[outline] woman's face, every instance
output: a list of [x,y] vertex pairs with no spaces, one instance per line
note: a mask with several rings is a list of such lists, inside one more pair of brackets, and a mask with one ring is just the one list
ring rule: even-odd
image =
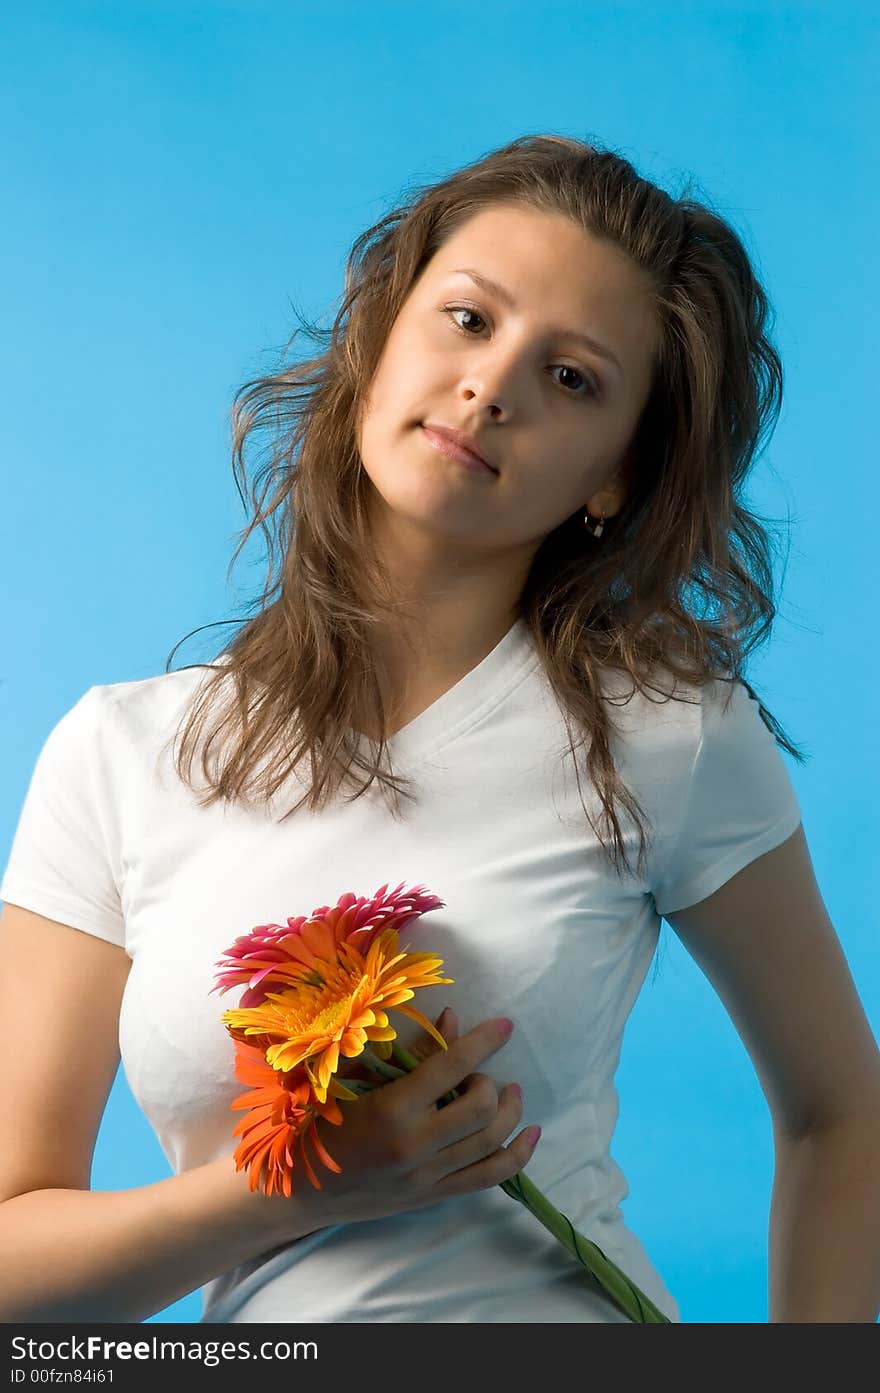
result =
[[[626,499],[622,482],[614,477],[649,394],[656,334],[645,275],[618,247],[589,235],[563,215],[520,206],[494,205],[474,215],[445,242],[422,272],[393,325],[372,382],[358,442],[362,463],[374,487],[371,512],[408,539],[490,553],[510,551],[526,562],[548,533],[576,512],[613,515]],[[422,427],[426,421],[470,433],[497,474],[473,471],[437,450]],[[478,284],[463,268],[498,283],[498,292]],[[617,362],[577,338],[577,334],[592,336]]]

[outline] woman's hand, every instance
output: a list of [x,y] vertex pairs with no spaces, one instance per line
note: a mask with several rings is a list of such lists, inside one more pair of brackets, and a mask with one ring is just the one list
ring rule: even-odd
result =
[[[417,1046],[412,1052],[427,1055],[413,1072],[340,1105],[345,1121],[336,1127],[319,1118],[316,1125],[323,1145],[342,1169],[340,1175],[321,1167],[318,1173],[322,1189],[315,1192],[299,1172],[298,1201],[318,1226],[383,1217],[428,1206],[455,1195],[491,1188],[521,1171],[533,1155],[532,1129],[523,1129],[508,1146],[503,1144],[521,1119],[523,1097],[516,1083],[501,1088],[476,1067],[503,1046],[510,1034],[496,1018],[482,1023],[459,1037],[454,1013],[442,1013],[437,1026],[446,1020],[447,1051],[434,1044]],[[436,1104],[454,1088],[461,1095],[440,1109]]]

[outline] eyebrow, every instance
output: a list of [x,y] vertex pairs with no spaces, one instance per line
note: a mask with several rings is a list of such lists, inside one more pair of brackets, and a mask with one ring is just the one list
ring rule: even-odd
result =
[[[465,274],[488,293],[493,295],[510,309],[515,309],[515,302],[510,292],[503,286],[473,268],[459,268],[449,274]],[[559,329],[550,331],[554,336],[567,338],[581,344],[611,362],[623,377],[622,366],[613,352],[590,336],[578,331]]]

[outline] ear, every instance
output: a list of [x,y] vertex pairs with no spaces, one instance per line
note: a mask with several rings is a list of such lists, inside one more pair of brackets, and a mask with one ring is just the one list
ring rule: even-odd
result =
[[630,493],[630,477],[633,466],[632,446],[630,443],[615,469],[603,484],[601,489],[596,491],[587,501],[584,506],[593,517],[611,517],[618,513],[625,503]]

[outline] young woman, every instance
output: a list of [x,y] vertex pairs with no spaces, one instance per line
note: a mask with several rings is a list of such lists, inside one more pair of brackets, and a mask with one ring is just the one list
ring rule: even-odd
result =
[[[419,193],[358,239],[349,262],[344,302],[321,355],[248,385],[234,414],[235,461],[254,430],[275,428],[263,492],[238,550],[256,525],[278,525],[278,565],[258,608],[214,664],[89,689],[49,733],[31,780],[0,891],[0,1014],[16,1060],[0,1081],[0,1110],[14,1120],[0,1149],[0,1319],[141,1320],[203,1286],[206,1321],[610,1322],[626,1319],[498,1183],[524,1168],[547,1196],[676,1322],[680,1308],[619,1208],[628,1184],[610,1154],[622,1033],[667,918],[720,994],[753,1061],[771,1112],[777,1156],[770,1231],[770,1320],[874,1320],[880,1305],[880,1056],[815,879],[783,750],[802,758],[743,677],[744,656],[768,631],[775,613],[767,536],[742,499],[749,466],[781,403],[782,365],[765,332],[767,300],[735,231],[701,203],[668,197],[616,154],[557,136],[520,138]],[[421,885],[444,904],[412,928],[411,945],[444,958],[447,1050],[430,1052],[414,1073],[343,1105],[343,1126],[317,1125],[342,1172],[321,1169],[317,1191],[299,1170],[291,1197],[254,1190],[233,1163],[233,1044],[220,1016],[233,1001],[211,993],[220,954],[249,929],[398,884]],[[158,1183],[113,1193],[89,1191],[90,1160],[120,1050],[128,1080],[175,1172]],[[415,1047],[421,1031],[398,1016],[401,1042]]]

